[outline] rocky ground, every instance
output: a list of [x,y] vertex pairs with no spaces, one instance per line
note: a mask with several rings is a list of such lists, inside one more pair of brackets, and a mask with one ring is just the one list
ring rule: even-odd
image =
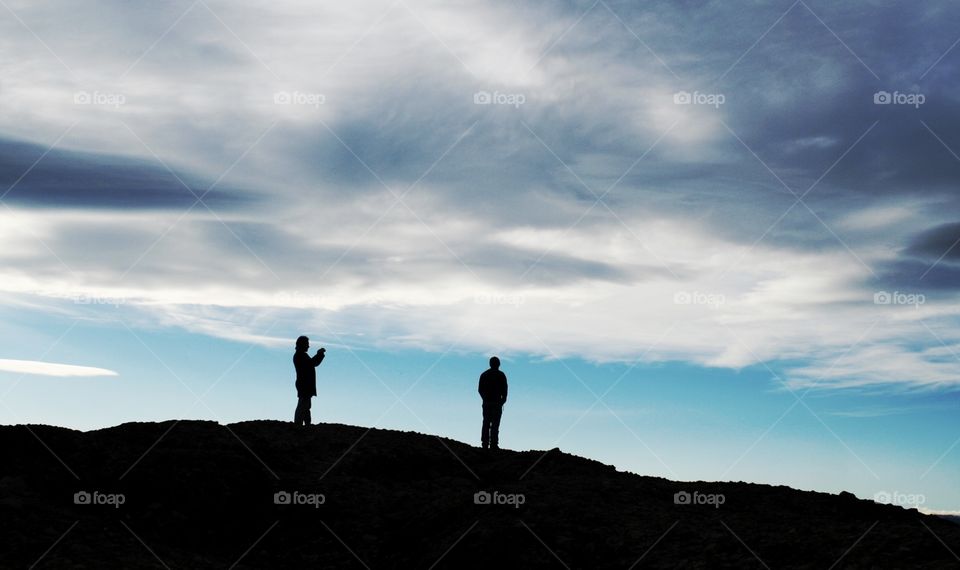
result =
[[270,420],[227,425],[197,421],[133,423],[87,433],[46,426],[0,426],[0,568],[257,568],[672,568],[960,568],[960,524],[910,510],[858,500],[850,494],[833,495],[748,483],[683,483],[615,471],[613,467],[553,450],[491,453],[459,442],[416,433],[324,424],[305,429]]

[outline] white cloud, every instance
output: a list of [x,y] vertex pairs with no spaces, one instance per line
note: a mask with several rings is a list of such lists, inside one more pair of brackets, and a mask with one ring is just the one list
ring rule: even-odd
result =
[[109,376],[118,376],[117,372],[107,369],[94,367],[27,360],[0,359],[0,371],[14,373],[61,377],[86,377]]
[[960,517],[960,510],[936,510],[923,507],[919,507],[918,511],[925,514],[941,516],[956,517]]
[[[642,243],[609,216],[589,220],[567,232],[517,228],[485,233],[474,221],[451,216],[428,229],[408,214],[390,220],[357,242],[352,254],[339,255],[354,242],[349,233],[331,226],[329,235],[314,232],[311,224],[294,223],[286,239],[252,242],[253,249],[278,273],[275,278],[228,230],[207,216],[184,219],[126,276],[119,278],[146,246],[126,235],[136,235],[149,220],[94,213],[78,214],[36,211],[23,214],[47,219],[49,244],[73,267],[92,269],[68,273],[38,244],[29,252],[30,272],[4,263],[0,280],[5,291],[61,299],[76,310],[135,311],[152,323],[237,341],[282,347],[304,331],[328,344],[347,344],[358,348],[401,347],[442,350],[455,341],[459,348],[582,358],[598,361],[683,360],[703,365],[738,368],[760,363],[792,360],[804,363],[776,369],[790,387],[955,386],[960,382],[960,362],[924,327],[924,322],[960,354],[960,338],[943,324],[960,310],[953,300],[931,301],[921,307],[874,304],[873,291],[864,283],[869,271],[843,251],[800,251],[761,244],[753,248],[722,239],[689,220],[664,218],[648,223],[622,214],[625,223],[643,228]],[[521,282],[515,278],[553,245],[552,249]],[[90,251],[109,251],[108,264],[88,257]],[[227,215],[223,221],[239,229],[245,221]],[[110,234],[92,238],[105,223]],[[88,235],[82,243],[72,243],[71,235]],[[373,220],[359,219],[350,224],[359,228]],[[153,220],[158,233],[165,223]]]

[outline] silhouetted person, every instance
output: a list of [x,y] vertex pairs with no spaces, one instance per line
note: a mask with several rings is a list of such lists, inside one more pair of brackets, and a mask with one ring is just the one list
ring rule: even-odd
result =
[[317,395],[316,386],[316,368],[323,360],[325,356],[325,348],[320,348],[312,358],[308,355],[309,343],[309,338],[301,335],[296,342],[296,350],[292,360],[296,370],[296,386],[298,398],[298,404],[295,411],[294,425],[311,425],[311,398]]
[[495,356],[490,358],[490,368],[482,373],[479,380],[478,391],[482,399],[483,423],[481,441],[483,448],[499,449],[498,438],[503,406],[507,400],[508,387],[506,375],[499,370],[500,364],[499,358]]

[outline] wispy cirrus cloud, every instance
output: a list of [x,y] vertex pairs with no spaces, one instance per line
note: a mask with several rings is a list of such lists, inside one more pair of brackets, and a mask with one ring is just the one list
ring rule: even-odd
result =
[[118,376],[117,372],[107,369],[95,367],[30,360],[0,359],[0,372],[59,377],[83,377]]

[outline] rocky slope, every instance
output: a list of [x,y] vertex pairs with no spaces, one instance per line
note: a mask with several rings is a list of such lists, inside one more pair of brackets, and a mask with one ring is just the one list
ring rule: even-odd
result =
[[223,425],[197,421],[133,423],[87,433],[46,426],[0,426],[0,568],[77,568],[619,568],[944,568],[960,566],[960,525],[911,510],[859,500],[848,494],[833,495],[745,483],[683,483],[619,472],[612,467],[555,450],[489,453],[462,443],[423,434],[325,424],[299,429],[286,422],[262,421]]

